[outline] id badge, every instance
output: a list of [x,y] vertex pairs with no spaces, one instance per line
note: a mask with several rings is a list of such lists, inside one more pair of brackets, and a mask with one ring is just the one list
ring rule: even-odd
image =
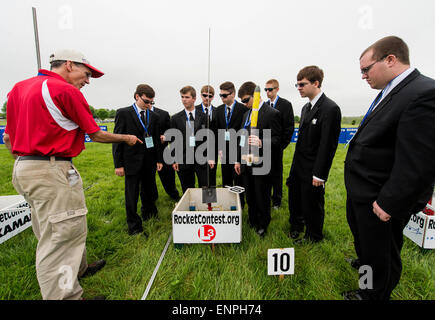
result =
[[240,144],[239,142],[240,147],[244,148],[243,147],[245,146],[245,142],[246,136],[242,135],[241,137],[240,135]]
[[230,141],[230,133],[231,132],[227,131],[225,133],[225,141]]
[[153,148],[154,146],[152,137],[145,137],[146,148]]
[[190,136],[189,139],[189,146],[191,147],[195,147],[195,136]]

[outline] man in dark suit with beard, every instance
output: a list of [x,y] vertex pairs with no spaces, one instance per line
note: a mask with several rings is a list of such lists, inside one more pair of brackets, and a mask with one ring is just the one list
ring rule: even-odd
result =
[[365,50],[360,57],[360,66],[362,77],[373,89],[381,90],[373,102],[349,145],[345,163],[345,182],[347,193],[347,219],[354,238],[355,250],[359,259],[359,265],[370,267],[372,271],[372,285],[344,293],[344,299],[389,299],[392,291],[399,282],[402,268],[400,253],[403,243],[403,229],[413,213],[420,211],[429,200],[433,192],[435,177],[435,80],[422,75],[417,69],[410,67],[409,50],[405,42],[398,37],[390,36],[379,40]]
[[112,149],[116,176],[125,177],[125,201],[128,229],[129,235],[135,235],[143,231],[141,218],[136,213],[139,193],[142,205],[141,210],[143,220],[147,220],[152,216],[156,216],[158,212],[155,205],[158,195],[155,179],[156,169],[161,171],[162,161],[160,147],[160,140],[159,117],[156,113],[151,112],[147,107],[152,105],[155,93],[151,87],[145,84],[142,84],[137,86],[134,96],[136,102],[131,106],[119,109],[116,113],[114,133],[135,135],[144,141],[143,145],[128,146],[124,144],[114,144]]
[[297,74],[297,86],[301,97],[307,97],[310,101],[302,108],[299,132],[291,169],[287,180],[290,218],[290,237],[294,239],[298,238],[300,232],[306,227],[304,239],[296,240],[296,243],[303,243],[307,241],[318,242],[323,239],[324,209],[324,201],[325,185],[336,150],[341,129],[341,112],[336,103],[327,97],[320,88],[323,80],[323,71],[316,66],[309,66],[304,68]]

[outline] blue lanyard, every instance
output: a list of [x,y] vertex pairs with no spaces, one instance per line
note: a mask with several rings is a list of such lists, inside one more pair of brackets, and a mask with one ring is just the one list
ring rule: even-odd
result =
[[147,119],[147,126],[145,126],[137,110],[137,106],[134,102],[134,109],[141,124],[145,131],[148,137],[149,135],[148,130],[150,122],[149,121],[149,112],[148,108],[146,111]]
[[[252,109],[251,109],[247,118],[244,125],[244,129],[246,129],[251,123]],[[248,121],[249,119],[249,123]]]
[[274,101],[272,101],[270,100],[271,105],[273,102],[273,108],[276,109],[276,103],[279,97],[278,94]]
[[[206,113],[203,103],[201,103],[202,109],[204,113],[205,115]],[[209,117],[211,117],[212,109],[210,104],[209,108],[210,107]]]
[[226,125],[226,129],[228,129],[230,121],[231,121],[232,116],[235,106],[235,102],[234,102],[231,108],[231,112],[229,118],[227,118],[227,108],[225,108],[225,117]]

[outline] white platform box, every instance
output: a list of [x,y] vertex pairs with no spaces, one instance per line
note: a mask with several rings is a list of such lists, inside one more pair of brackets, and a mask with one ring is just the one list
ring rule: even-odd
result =
[[10,196],[0,196],[0,243],[2,243],[16,235],[31,226],[31,210],[29,205],[22,195],[12,195]]
[[[172,213],[173,242],[176,244],[189,243],[240,243],[242,238],[242,213],[239,194],[231,192],[225,188],[216,188],[217,203],[212,203],[212,211],[208,211],[208,205],[202,203],[202,188],[188,188],[185,193],[176,206]],[[191,211],[191,207],[195,207],[195,211]]]
[[[435,249],[435,215],[427,215],[422,212],[420,212],[411,216],[410,220],[404,229],[403,234],[411,240],[421,247],[425,249]],[[429,205],[427,207],[431,208]]]

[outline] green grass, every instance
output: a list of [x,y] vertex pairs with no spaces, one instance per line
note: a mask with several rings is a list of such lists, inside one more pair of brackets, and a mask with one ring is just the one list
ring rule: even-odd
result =
[[[272,212],[272,220],[265,239],[260,239],[248,225],[246,207],[243,215],[242,244],[217,244],[213,253],[210,245],[184,245],[182,249],[177,249],[171,243],[147,299],[193,299],[197,300],[224,299],[280,300],[317,299],[335,300],[341,298],[341,292],[358,288],[358,273],[345,262],[344,258],[354,256],[353,239],[346,221],[345,212],[346,197],[343,178],[343,163],[346,152],[343,145],[339,145],[326,190],[325,240],[317,245],[294,246],[292,240],[286,237],[289,229],[288,216],[287,187],[283,187],[284,197],[281,209]],[[171,214],[175,203],[165,193],[158,178],[159,197],[157,203],[160,215],[143,224],[150,236],[147,240],[141,235],[131,237],[127,233],[124,203],[124,179],[115,176],[111,154],[111,145],[88,143],[84,152],[74,161],[83,178],[88,209],[88,232],[87,245],[88,261],[104,258],[108,261],[106,267],[94,276],[80,280],[87,297],[103,294],[109,299],[141,299],[171,231]],[[0,299],[41,299],[35,272],[35,250],[37,243],[30,227],[29,229],[0,245]],[[433,251],[422,249],[406,238],[402,252],[403,270],[401,281],[393,292],[392,299],[435,300],[435,256]],[[276,276],[267,276],[267,249],[272,248],[284,248],[295,247],[295,274],[281,280]],[[0,195],[17,194],[10,182],[13,162],[4,145],[0,145]],[[291,144],[284,153],[284,182],[290,168],[295,145]],[[177,186],[181,189],[177,177]],[[113,125],[109,125],[110,132]]]

